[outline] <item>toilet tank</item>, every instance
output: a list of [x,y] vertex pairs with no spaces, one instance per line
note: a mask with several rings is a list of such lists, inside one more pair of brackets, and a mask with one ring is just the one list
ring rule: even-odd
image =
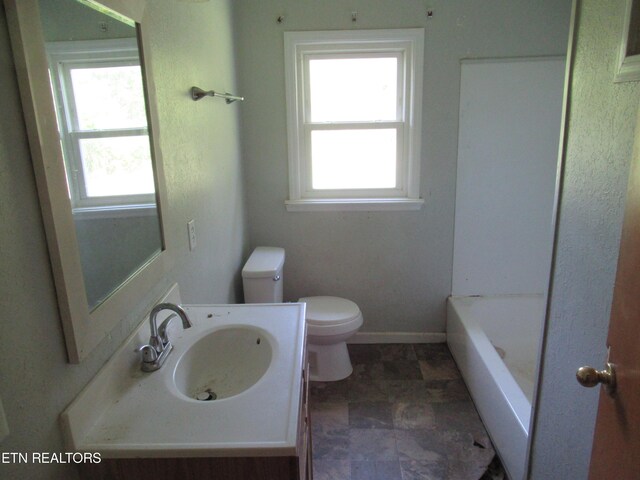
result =
[[242,269],[243,284],[245,303],[279,303],[283,301],[283,266],[285,258],[285,252],[283,248],[275,247],[257,247],[252,253]]

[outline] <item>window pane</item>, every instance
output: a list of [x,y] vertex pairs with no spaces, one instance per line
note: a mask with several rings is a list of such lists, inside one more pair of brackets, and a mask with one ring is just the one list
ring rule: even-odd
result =
[[80,139],[81,156],[87,196],[93,197],[143,194],[149,194],[155,191],[148,135],[106,138]]
[[74,98],[78,121],[78,125],[81,130],[89,130],[127,128],[145,128],[147,123],[140,66],[127,66],[72,69],[70,73],[72,81]]
[[351,189],[392,188],[396,187],[396,142],[397,134],[395,129],[359,129],[355,130],[315,130],[311,132],[312,168],[312,188],[317,189]]
[[312,122],[341,121],[380,121],[397,119],[397,94],[398,58],[352,58],[330,59],[309,59],[310,81],[310,106]]

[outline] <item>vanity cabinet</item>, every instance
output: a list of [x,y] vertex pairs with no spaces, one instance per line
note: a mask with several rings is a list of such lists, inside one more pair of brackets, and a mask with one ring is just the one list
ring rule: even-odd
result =
[[80,464],[80,475],[82,479],[91,480],[263,480],[313,480],[312,455],[311,422],[309,407],[309,398],[308,365],[305,361],[305,367],[302,371],[302,378],[300,395],[296,455],[292,456],[221,457],[157,458],[103,458],[100,464]]

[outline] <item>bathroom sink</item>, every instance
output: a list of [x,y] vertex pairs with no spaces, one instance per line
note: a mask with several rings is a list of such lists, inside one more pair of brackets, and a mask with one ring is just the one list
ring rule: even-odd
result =
[[269,368],[273,355],[273,346],[266,331],[256,327],[234,326],[213,331],[195,342],[179,359],[174,370],[174,382],[179,392],[191,399],[202,401],[212,401],[236,396],[249,389],[261,379]]
[[[168,333],[174,349],[159,370],[148,373],[141,370],[140,354],[133,351],[149,339],[149,318],[142,319],[138,328],[61,416],[67,451],[100,452],[103,458],[139,458],[297,456],[302,380],[301,370],[305,362],[304,348],[306,335],[305,303],[283,304],[183,305],[193,326],[185,331],[175,322],[170,323]],[[179,303],[179,299],[167,296],[162,302]]]

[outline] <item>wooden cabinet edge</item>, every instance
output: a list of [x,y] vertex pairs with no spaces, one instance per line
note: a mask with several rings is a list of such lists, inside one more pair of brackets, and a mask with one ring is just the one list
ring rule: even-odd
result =
[[90,480],[126,480],[134,478],[140,480],[200,480],[208,478],[219,480],[313,480],[311,425],[309,402],[309,370],[305,347],[302,375],[298,420],[297,456],[267,457],[226,457],[204,458],[149,458],[127,459],[103,459],[101,463],[80,465],[80,478]]

